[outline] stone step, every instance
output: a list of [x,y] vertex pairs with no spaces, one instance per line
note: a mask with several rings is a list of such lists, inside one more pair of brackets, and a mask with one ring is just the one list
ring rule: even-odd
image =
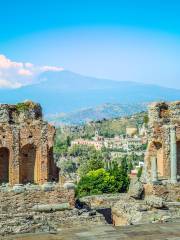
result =
[[167,207],[178,207],[179,209],[180,205],[180,202],[166,202]]

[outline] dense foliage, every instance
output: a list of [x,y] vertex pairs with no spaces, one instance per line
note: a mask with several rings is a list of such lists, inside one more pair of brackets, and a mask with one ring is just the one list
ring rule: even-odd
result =
[[92,170],[96,170],[103,167],[103,157],[102,152],[95,149],[94,147],[76,145],[71,148],[70,147],[69,154],[72,156],[77,158],[77,162],[79,166],[78,170],[78,174],[82,177],[83,176],[87,173]]
[[56,131],[56,136],[54,148],[54,153],[58,155],[66,155],[68,151],[69,146],[70,148],[71,141],[71,137],[67,134],[63,134],[61,127],[60,129],[59,127]]
[[65,161],[61,161],[59,164],[59,166],[61,173],[65,173],[63,174],[68,175],[70,176],[70,174],[75,173],[77,170],[77,164],[73,161],[70,159],[69,159]]
[[[60,166],[61,173],[69,175],[72,173],[77,173],[81,177],[85,175],[87,173],[92,170],[95,170],[103,167],[104,158],[103,153],[103,152],[97,150],[93,147],[84,145],[75,145],[71,147],[68,147],[68,145],[64,145],[60,143],[61,148],[57,149],[60,151],[56,151],[55,157],[57,158],[56,160],[58,163],[59,168]],[[55,146],[58,147],[58,145]]]
[[80,197],[88,195],[99,194],[108,193],[112,193],[123,192],[127,191],[129,184],[129,180],[127,166],[125,162],[123,162],[120,166],[116,163],[114,162],[112,167],[110,169],[106,169],[102,168],[95,170],[93,170],[89,172],[81,178],[78,184],[77,189],[77,196]]
[[37,104],[33,103],[35,102],[28,101],[24,101],[26,102],[18,103],[17,103],[15,107],[16,107],[16,109],[19,113],[29,111],[27,110],[32,109],[38,107]]

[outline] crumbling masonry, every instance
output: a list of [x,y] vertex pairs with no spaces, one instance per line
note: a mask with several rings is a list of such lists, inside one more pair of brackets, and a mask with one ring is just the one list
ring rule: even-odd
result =
[[174,102],[169,103],[163,102],[151,104],[149,108],[149,136],[148,147],[145,159],[146,176],[148,181],[155,182],[159,180],[166,179],[172,183],[176,183],[180,176],[180,101]]
[[53,126],[50,125],[42,119],[42,110],[40,105],[32,102],[26,102],[15,105],[1,104],[0,107],[0,183],[8,183],[8,182],[12,185],[22,183],[22,184],[29,183],[41,184],[45,182],[57,179],[58,173],[57,169],[53,161],[53,146],[55,130]]

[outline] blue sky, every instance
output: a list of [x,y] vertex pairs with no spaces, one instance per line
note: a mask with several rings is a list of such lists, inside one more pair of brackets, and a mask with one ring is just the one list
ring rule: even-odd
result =
[[176,0],[153,0],[149,1],[141,0],[103,0],[68,0],[35,0],[31,0],[27,1],[23,0],[0,0],[1,11],[0,18],[0,53],[12,60],[18,62],[28,62],[38,65],[59,66],[72,71],[87,75],[117,80],[134,81],[146,83],[153,83],[169,87],[180,88],[180,13],[180,1]]

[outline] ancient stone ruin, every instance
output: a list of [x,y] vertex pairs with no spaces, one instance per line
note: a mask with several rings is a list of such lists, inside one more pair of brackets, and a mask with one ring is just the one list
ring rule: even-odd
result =
[[151,104],[149,108],[149,136],[148,140],[149,140],[147,152],[145,159],[146,172],[147,176],[147,180],[154,183],[161,180],[167,180],[171,183],[175,183],[179,180],[180,176],[180,101],[176,102],[172,102],[170,103],[162,102]]
[[0,183],[10,183],[10,185],[32,183],[36,184],[40,184],[44,183],[48,181],[56,180],[58,175],[57,169],[53,161],[53,146],[55,130],[53,126],[50,125],[42,119],[42,110],[40,105],[29,101],[29,102],[22,103],[15,105],[1,104],[0,107]]

